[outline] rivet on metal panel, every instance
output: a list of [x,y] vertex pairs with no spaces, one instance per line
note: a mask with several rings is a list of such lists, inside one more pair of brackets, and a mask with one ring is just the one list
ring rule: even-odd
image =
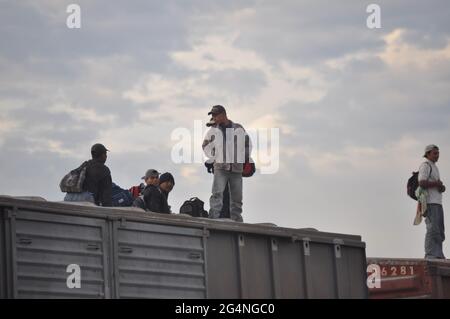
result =
[[341,246],[339,244],[335,244],[334,246],[335,250],[335,257],[337,258],[341,258]]
[[122,217],[120,220],[120,225],[121,227],[125,227],[126,225],[126,219]]
[[210,233],[208,229],[207,228],[203,228],[203,236],[205,237],[209,237],[210,235]]
[[30,245],[32,243],[32,239],[30,238],[19,238],[17,243],[23,245]]
[[129,247],[123,246],[119,248],[119,252],[122,253],[131,253],[133,252],[133,248],[131,247]]
[[17,209],[15,208],[13,209],[7,209],[5,210],[7,218],[11,218],[16,216],[17,212],[16,214]]
[[92,244],[87,244],[86,249],[89,250],[99,250],[100,248],[99,244],[91,243]]
[[188,254],[188,258],[191,259],[200,259],[201,257],[201,253],[197,252],[192,252]]
[[243,235],[239,235],[238,239],[239,237],[239,246],[245,246],[244,236]]
[[278,246],[277,241],[276,239],[272,239],[271,241],[272,251],[278,251]]
[[341,246],[344,245],[344,241],[342,239],[336,238],[333,240],[335,252],[335,257],[337,258],[341,258],[342,253],[340,252],[342,251]]
[[308,238],[303,238],[303,242],[304,254],[306,256],[310,256],[310,239]]

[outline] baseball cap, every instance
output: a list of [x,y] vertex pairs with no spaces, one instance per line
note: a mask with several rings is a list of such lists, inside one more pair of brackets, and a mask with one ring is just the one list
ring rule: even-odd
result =
[[107,152],[108,151],[109,151],[103,144],[97,143],[91,147],[91,153],[94,154],[102,154]]
[[216,105],[214,106],[213,106],[211,110],[208,114],[209,115],[216,115],[222,113],[226,113],[226,112],[225,108],[221,105]]
[[424,152],[424,156],[425,158],[426,154],[434,149],[439,149],[438,146],[437,146],[433,144],[429,144],[431,145],[427,145],[425,148]]
[[157,170],[153,169],[148,169],[145,174],[146,175],[141,178],[144,180],[150,177],[158,177],[160,173]]

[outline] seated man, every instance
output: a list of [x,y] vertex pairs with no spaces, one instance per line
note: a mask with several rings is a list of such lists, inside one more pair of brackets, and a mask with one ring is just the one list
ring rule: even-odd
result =
[[86,173],[83,185],[83,193],[69,193],[65,196],[64,201],[87,201],[92,202],[99,206],[105,206],[109,207],[112,206],[112,181],[110,169],[105,164],[107,157],[107,150],[105,146],[101,144],[94,144],[91,148],[91,153],[92,159],[86,163]]
[[158,187],[159,185],[159,177],[160,173],[155,169],[148,169],[145,174],[141,179],[145,182],[146,186],[145,187],[143,183],[138,187],[140,188],[139,193],[135,199],[132,205],[134,207],[138,207],[142,209],[147,210],[143,197],[144,192],[146,188],[151,186]]
[[145,182],[146,185],[151,185],[158,186],[159,184],[159,177],[160,173],[155,169],[148,169],[146,172],[146,173],[142,178]]
[[160,174],[159,181],[159,187],[152,184],[148,184],[144,190],[143,195],[143,200],[145,205],[145,209],[152,212],[170,214],[171,212],[170,206],[168,204],[168,195],[173,188],[175,184],[172,174],[168,173]]

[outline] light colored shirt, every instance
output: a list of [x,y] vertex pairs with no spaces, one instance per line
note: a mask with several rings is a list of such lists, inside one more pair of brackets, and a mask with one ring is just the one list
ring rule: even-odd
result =
[[[221,127],[212,126],[208,131],[203,142],[202,147],[210,161],[214,159],[214,170],[225,170],[238,173],[242,173],[245,160],[251,153],[252,145],[249,137],[242,125],[230,121],[229,125],[225,128]],[[209,147],[208,151],[205,150]]]
[[[439,170],[435,163],[427,159],[425,162],[420,165],[419,170],[418,178],[419,182],[422,181],[429,181],[434,182],[440,180]],[[438,204],[442,205],[442,193],[438,191],[437,187],[427,188],[427,196],[426,200],[428,204]],[[430,172],[431,169],[431,174]]]

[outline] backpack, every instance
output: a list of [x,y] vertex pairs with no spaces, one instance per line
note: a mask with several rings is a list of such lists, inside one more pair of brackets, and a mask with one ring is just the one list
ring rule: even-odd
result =
[[[412,172],[412,176],[408,179],[407,184],[407,192],[408,196],[417,201],[417,197],[415,194],[416,191],[419,186],[418,175],[419,172],[417,170],[416,172]],[[430,166],[430,171],[428,179],[429,178],[430,178],[432,170],[432,167],[429,163],[425,162],[426,163]]]
[[61,180],[59,185],[62,192],[71,193],[79,193],[83,192],[83,186],[86,175],[86,172],[88,161],[85,162],[75,169],[66,174]]
[[112,206],[119,207],[130,207],[133,203],[134,199],[129,191],[125,189],[123,189],[114,183],[112,183]]
[[204,210],[204,202],[199,199],[200,198],[194,197],[184,202],[183,204],[180,208],[180,214],[187,214],[193,217],[202,217],[206,218],[208,217],[208,213]]

